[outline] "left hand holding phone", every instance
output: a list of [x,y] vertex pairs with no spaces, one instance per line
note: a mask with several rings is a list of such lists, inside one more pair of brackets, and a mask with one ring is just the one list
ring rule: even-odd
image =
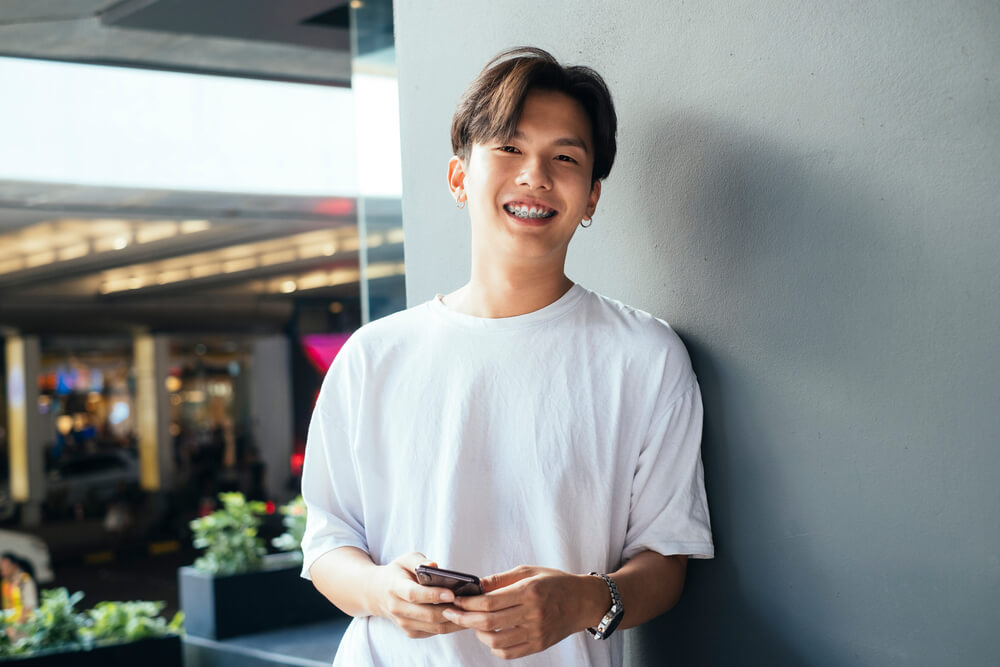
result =
[[390,619],[411,638],[422,638],[454,632],[464,629],[446,619],[443,614],[444,610],[455,598],[454,592],[446,588],[422,586],[417,581],[415,571],[418,565],[437,565],[418,552],[413,552],[398,558],[383,566],[379,566],[379,574],[371,583],[370,593],[372,597],[370,607],[377,615]]

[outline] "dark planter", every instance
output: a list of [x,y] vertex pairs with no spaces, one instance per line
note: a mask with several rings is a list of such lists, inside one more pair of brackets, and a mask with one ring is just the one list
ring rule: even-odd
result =
[[301,563],[287,554],[265,556],[263,569],[257,571],[232,575],[214,576],[200,572],[189,566],[180,568],[178,573],[180,605],[185,615],[184,628],[188,635],[212,639],[221,639],[321,621],[341,615],[339,610],[314,589],[312,583],[299,577]]
[[106,667],[114,665],[133,665],[145,667],[183,667],[182,643],[179,636],[167,636],[165,637],[146,639],[133,642],[96,647],[88,650],[78,650],[49,652],[26,657],[11,657],[4,659],[12,667]]

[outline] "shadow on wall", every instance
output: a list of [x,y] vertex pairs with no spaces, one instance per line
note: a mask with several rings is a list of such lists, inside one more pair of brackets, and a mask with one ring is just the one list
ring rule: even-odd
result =
[[[842,593],[838,574],[856,567],[859,581],[881,579],[880,566],[855,553],[854,565],[842,563],[830,544],[854,544],[853,532],[876,528],[892,507],[873,508],[864,494],[844,494],[845,483],[858,489],[879,475],[862,467],[868,448],[902,435],[879,423],[891,388],[878,378],[892,345],[913,335],[901,328],[919,316],[891,296],[934,277],[900,260],[880,261],[898,252],[900,240],[879,226],[879,196],[857,191],[835,153],[793,151],[757,136],[742,136],[706,117],[673,117],[650,129],[639,162],[657,168],[643,185],[653,192],[641,231],[654,247],[668,250],[660,262],[674,295],[667,318],[684,338],[701,385],[706,409],[703,454],[717,556],[713,561],[690,561],[685,595],[673,611],[627,635],[626,665],[861,665],[878,655],[878,620],[870,622],[869,637],[852,637],[862,620],[852,617],[850,595]],[[869,595],[853,582],[853,595]],[[911,382],[917,378],[897,377],[892,382]],[[907,250],[919,259],[920,247]]]

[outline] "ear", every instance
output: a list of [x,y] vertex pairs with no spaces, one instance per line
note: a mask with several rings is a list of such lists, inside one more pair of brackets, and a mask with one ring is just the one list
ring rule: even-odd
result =
[[455,201],[460,204],[466,200],[464,184],[466,175],[465,166],[465,162],[457,156],[453,156],[449,161],[448,170],[448,178],[449,188]]
[[596,210],[596,208],[601,192],[601,181],[595,179],[593,182],[591,191],[588,197],[586,212],[586,218],[592,218]]

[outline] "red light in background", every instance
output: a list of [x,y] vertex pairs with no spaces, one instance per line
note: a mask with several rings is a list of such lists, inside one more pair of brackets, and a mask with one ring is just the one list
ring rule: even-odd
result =
[[290,466],[292,474],[297,476],[302,474],[304,463],[304,452],[294,452],[290,458]]
[[276,509],[276,504],[272,501],[268,500],[265,504],[265,513],[269,515],[275,514]]
[[345,216],[351,214],[356,210],[353,199],[337,198],[326,198],[321,201],[315,206],[314,211],[321,214],[333,216]]

